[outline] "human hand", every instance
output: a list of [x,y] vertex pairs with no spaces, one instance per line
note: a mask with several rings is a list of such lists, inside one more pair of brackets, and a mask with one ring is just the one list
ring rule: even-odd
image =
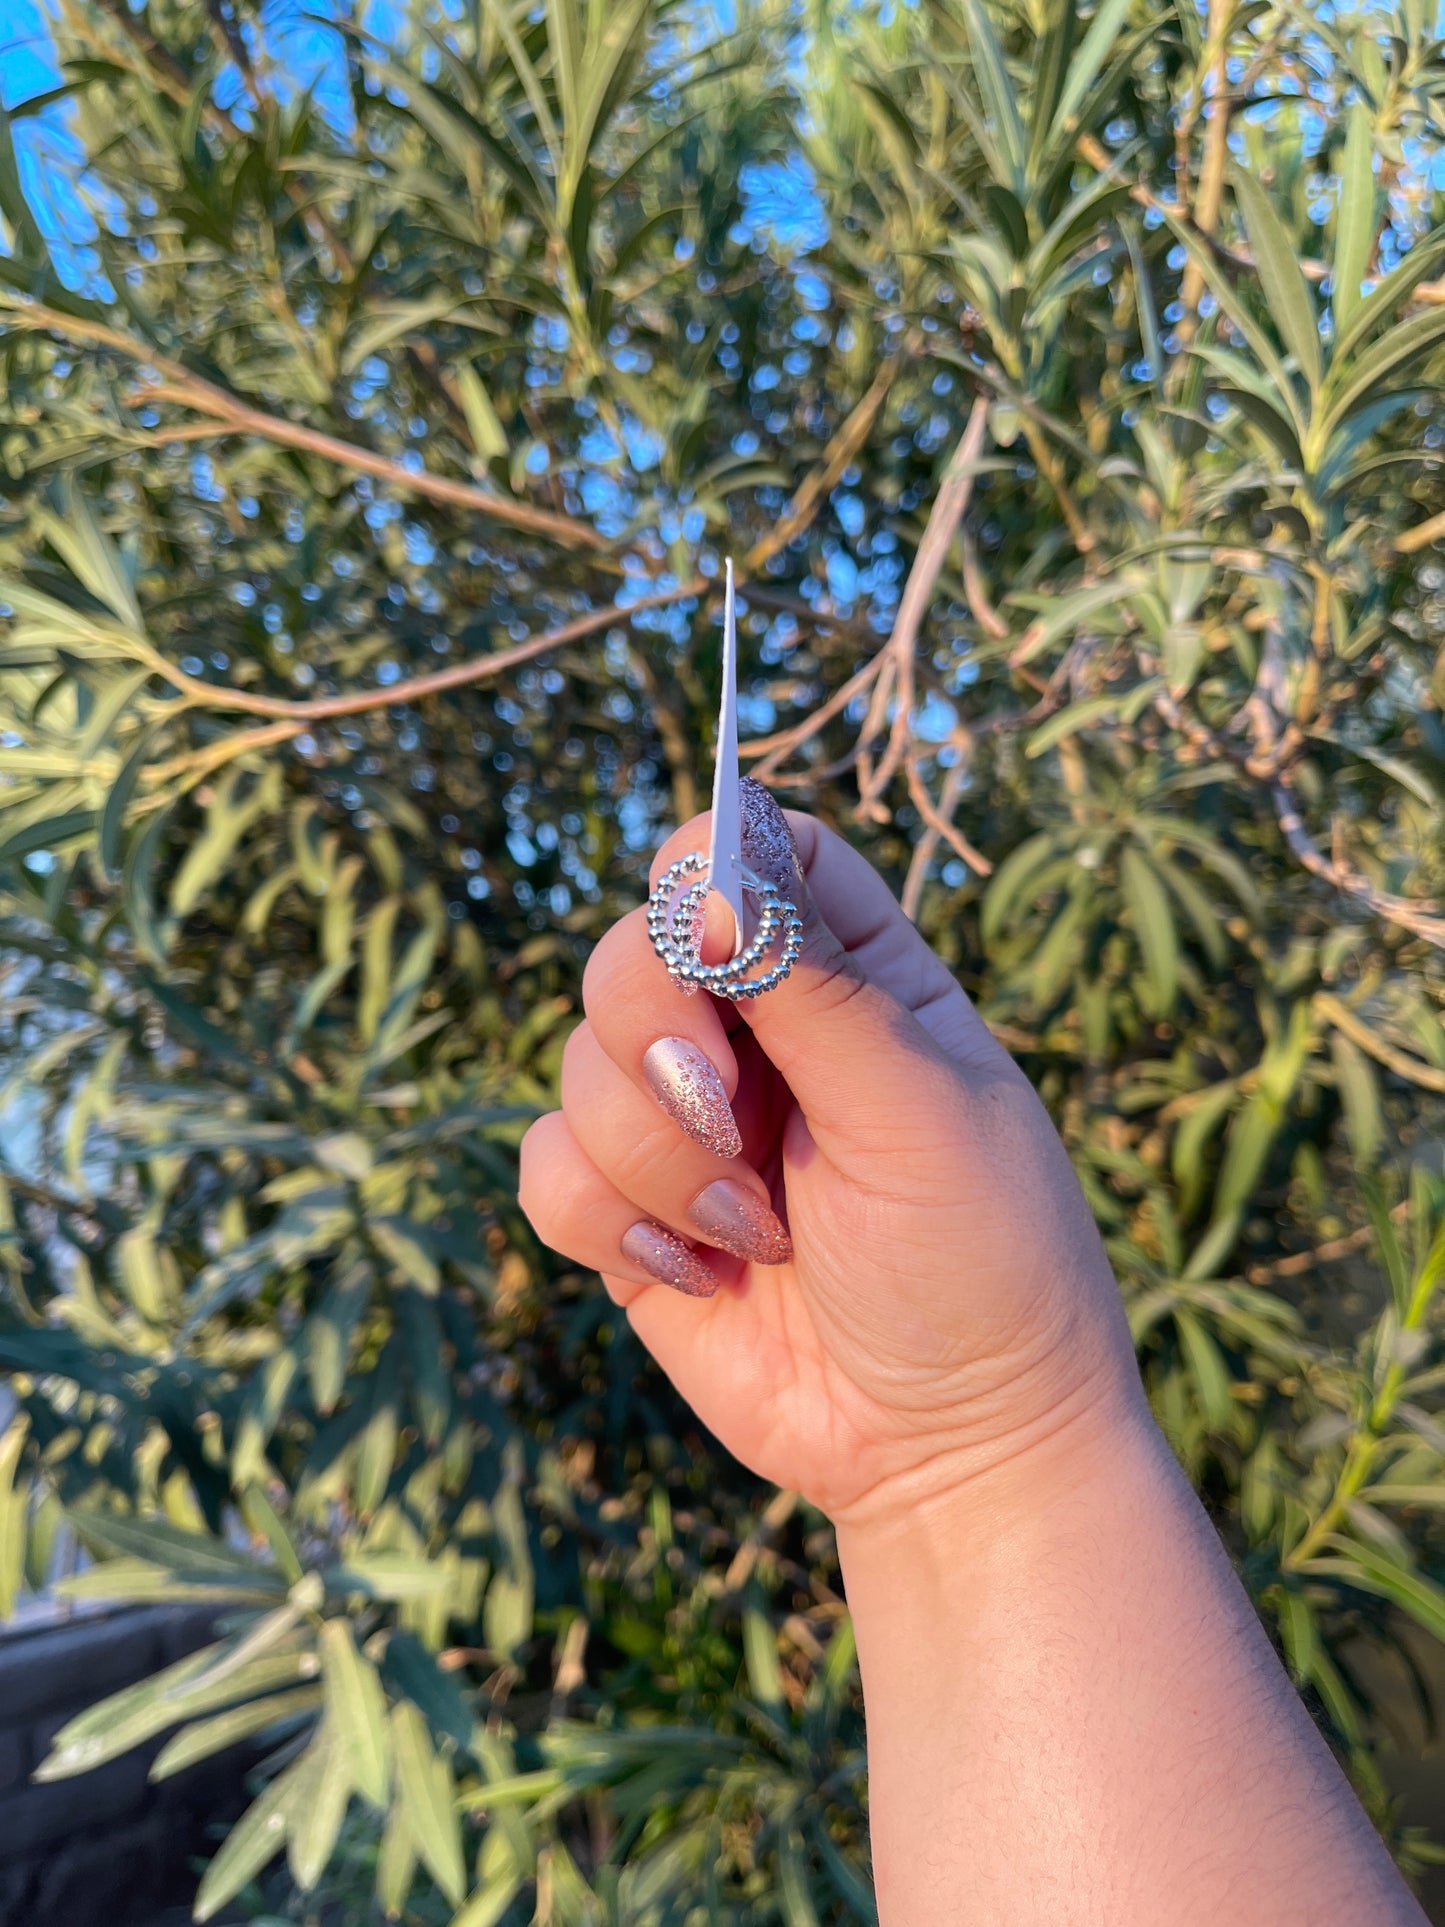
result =
[[[1065,1151],[1033,1090],[864,859],[812,817],[784,814],[760,785],[744,779],[744,857],[800,908],[805,942],[790,978],[741,1007],[679,992],[651,948],[641,907],[599,941],[584,976],[586,1019],[567,1042],[560,1109],[536,1122],[522,1143],[521,1203],[542,1239],[597,1271],[669,1378],[731,1452],[765,1479],[798,1489],[837,1522],[859,1522],[954,1489],[984,1469],[1068,1444],[1080,1424],[1102,1429],[1139,1412],[1141,1395],[1116,1286]],[[706,817],[680,827],[654,860],[654,878],[683,852],[707,846]]]

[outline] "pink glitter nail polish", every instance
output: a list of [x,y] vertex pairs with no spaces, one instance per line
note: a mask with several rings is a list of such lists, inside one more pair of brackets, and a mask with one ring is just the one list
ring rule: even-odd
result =
[[732,1159],[741,1153],[741,1140],[720,1073],[704,1053],[688,1040],[665,1036],[652,1044],[643,1057],[643,1072],[650,1090],[662,1108],[689,1137],[720,1158]]
[[716,1293],[719,1281],[708,1265],[682,1240],[666,1229],[649,1221],[640,1221],[628,1229],[621,1241],[620,1248],[623,1256],[654,1278],[688,1296],[707,1299]]
[[742,849],[746,864],[761,878],[777,885],[780,891],[803,912],[807,903],[806,885],[797,846],[782,810],[770,792],[753,777],[742,777],[739,786]]
[[787,1263],[793,1254],[789,1234],[763,1198],[744,1183],[724,1177],[709,1184],[693,1200],[687,1211],[689,1220],[707,1242],[749,1262],[769,1266]]

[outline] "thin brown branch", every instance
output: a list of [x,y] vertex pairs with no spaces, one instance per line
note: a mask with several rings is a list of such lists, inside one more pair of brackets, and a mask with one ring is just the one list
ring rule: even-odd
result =
[[[1231,105],[1227,94],[1228,30],[1234,11],[1234,0],[1208,0],[1206,51],[1213,49],[1208,75],[1200,84],[1200,107],[1208,114],[1198,186],[1192,210],[1192,224],[1205,236],[1212,236],[1218,226],[1228,154]],[[1185,312],[1176,330],[1182,348],[1187,346],[1197,324],[1197,310],[1205,286],[1203,272],[1192,257],[1185,267],[1180,297]]]
[[[1311,1249],[1291,1254],[1281,1259],[1251,1267],[1246,1275],[1251,1284],[1264,1284],[1273,1279],[1298,1276],[1308,1273],[1317,1265],[1338,1260],[1368,1247],[1375,1236],[1374,1226],[1366,1225]],[[1390,1211],[1389,1216],[1397,1221],[1408,1215],[1410,1201],[1404,1200]]]
[[740,744],[739,753],[742,758],[764,757],[755,773],[761,781],[774,775],[783,758],[816,735],[859,694],[869,686],[881,667],[884,653],[880,650],[857,670],[821,705],[798,723],[768,736]]
[[746,1585],[761,1555],[792,1517],[799,1503],[799,1495],[791,1490],[779,1489],[768,1503],[745,1539],[741,1542],[719,1584],[714,1578],[711,1585],[724,1597],[740,1592]]
[[861,449],[876,420],[899,369],[901,358],[892,355],[881,364],[871,385],[832,437],[819,464],[802,481],[779,523],[755,543],[742,565],[747,574],[756,574],[796,536],[811,524],[824,500]]
[[962,580],[969,609],[980,629],[989,639],[997,641],[1005,639],[1009,633],[1009,626],[991,603],[979,570],[976,544],[969,529],[964,525],[960,531],[962,554]]
[[[1445,511],[1442,511],[1394,538],[1392,546],[1400,554],[1412,554],[1445,536]],[[1442,300],[1445,300],[1445,288],[1442,288]]]
[[1397,1075],[1425,1089],[1445,1094],[1445,1071],[1398,1048],[1377,1036],[1352,1009],[1330,993],[1318,991],[1312,999],[1313,1008],[1361,1049]]
[[[1155,193],[1142,180],[1127,184],[1130,198],[1143,208],[1170,216],[1189,227],[1223,266],[1238,274],[1253,273],[1256,265],[1252,251],[1246,247],[1225,245],[1217,234],[1202,227],[1193,210],[1182,202],[1163,198]],[[1109,171],[1116,161],[1093,135],[1083,135],[1075,144],[1082,158],[1101,172]],[[1420,283],[1410,294],[1410,306],[1445,306],[1445,282]],[[1330,264],[1307,257],[1300,257],[1297,264],[1306,278],[1316,283],[1325,281],[1332,271]]]
[[556,628],[526,637],[510,647],[386,687],[304,700],[271,697],[208,684],[166,664],[160,671],[196,707],[287,719],[303,727],[309,723],[417,701],[483,680],[616,623],[626,623],[640,612],[677,603],[709,586],[704,578],[699,577],[626,604],[614,603],[587,612]]
[[259,87],[249,51],[246,45],[238,22],[232,17],[228,18],[217,0],[206,0],[206,10],[214,42],[223,60],[228,57],[233,61],[258,105],[261,99]]
[[1406,930],[1437,947],[1445,948],[1445,915],[1435,904],[1402,898],[1378,890],[1368,879],[1348,867],[1343,861],[1327,857],[1310,836],[1286,784],[1281,780],[1272,785],[1272,794],[1281,830],[1291,851],[1307,871],[1363,904],[1380,918]]
[[169,52],[147,30],[125,4],[125,0],[98,0],[98,4],[109,20],[124,33],[145,60],[153,76],[173,101],[180,105],[188,104],[195,83]]
[[885,752],[860,785],[859,818],[869,817],[905,756],[912,720],[917,640],[952,540],[971,496],[977,464],[987,430],[988,402],[980,395],[973,402],[964,431],[944,473],[914,559],[885,652],[888,666],[879,676],[859,741],[861,769],[881,728],[896,684],[896,706]]
[[916,921],[928,872],[941,840],[946,840],[960,858],[979,876],[991,876],[994,866],[958,830],[952,819],[967,775],[968,763],[961,744],[958,761],[946,770],[936,806],[912,756],[908,759],[907,774],[910,795],[926,826],[914,848],[901,899],[904,913],[912,921]]
[[473,484],[406,468],[401,463],[282,417],[269,415],[161,354],[149,344],[108,325],[75,317],[9,292],[0,292],[0,311],[13,327],[56,334],[70,341],[111,349],[137,365],[139,386],[148,397],[171,400],[216,419],[216,433],[241,432],[329,460],[345,468],[382,479],[395,488],[454,506],[475,510],[511,526],[554,539],[565,546],[603,549],[605,539],[586,523],[525,503],[509,500]]

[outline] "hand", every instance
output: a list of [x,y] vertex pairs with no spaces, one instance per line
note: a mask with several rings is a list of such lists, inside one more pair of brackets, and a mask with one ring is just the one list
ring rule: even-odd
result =
[[[562,1110],[538,1120],[522,1143],[521,1202],[541,1238],[597,1271],[674,1384],[728,1449],[765,1479],[797,1489],[839,1523],[859,1522],[954,1489],[980,1471],[1068,1440],[1081,1422],[1100,1429],[1139,1415],[1141,1395],[1116,1286],[1067,1155],[1034,1092],[864,859],[813,818],[783,814],[763,787],[744,779],[744,859],[795,901],[804,919],[804,946],[790,978],[740,1007],[676,990],[650,945],[642,908],[622,919],[598,944],[584,976],[586,1019],[569,1039],[562,1071]],[[703,816],[679,829],[655,859],[654,877],[685,851],[707,847]]]

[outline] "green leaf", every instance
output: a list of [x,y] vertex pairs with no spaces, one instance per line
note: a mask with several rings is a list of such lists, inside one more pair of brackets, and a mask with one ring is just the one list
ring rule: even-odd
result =
[[821,1927],[820,1917],[813,1903],[809,1885],[807,1861],[801,1837],[795,1829],[789,1829],[780,1840],[778,1851],[778,1875],[782,1917],[786,1927]]
[[1360,403],[1372,404],[1388,380],[1445,340],[1445,309],[1408,317],[1379,338],[1356,359],[1347,359],[1338,352],[1332,364],[1330,380],[1324,395],[1323,436],[1333,434]]
[[198,1889],[193,1911],[196,1922],[207,1922],[285,1847],[289,1828],[296,1820],[303,1787],[299,1772],[302,1762],[296,1761],[263,1792],[240,1819],[210,1863]]
[[265,1697],[182,1727],[160,1751],[150,1769],[149,1778],[156,1783],[268,1729],[303,1718],[322,1707],[322,1688],[313,1684]]
[[781,1724],[787,1724],[788,1712],[774,1626],[760,1595],[755,1592],[743,1615],[743,1644],[751,1697]]
[[1072,132],[1081,117],[1089,91],[1113,53],[1130,9],[1131,0],[1100,0],[1083,40],[1068,63],[1066,75],[1052,122],[1051,132]]
[[1042,830],[1015,848],[998,866],[987,887],[981,915],[981,934],[985,943],[991,943],[1004,926],[1015,903],[1024,893],[1031,881],[1055,853],[1058,844],[1052,832]]
[[1100,625],[1108,633],[1115,633],[1118,627],[1117,612],[1128,591],[1128,584],[1117,576],[1051,599],[1051,607],[1035,616],[1009,657],[1012,666],[1026,665],[1066,634],[1076,631],[1091,617],[1100,617],[1105,610],[1115,612],[1115,619]]
[[28,1418],[22,1413],[13,1419],[0,1436],[0,1621],[12,1614],[25,1571],[28,1531],[29,1483],[19,1475],[19,1466],[29,1427]]
[[1357,1180],[1373,1230],[1377,1254],[1388,1279],[1391,1297],[1397,1316],[1403,1319],[1409,1311],[1412,1292],[1409,1266],[1400,1239],[1377,1178],[1360,1176]]
[[326,1575],[327,1592],[345,1593],[356,1592],[370,1598],[395,1602],[427,1599],[445,1593],[455,1581],[446,1567],[402,1553],[381,1552],[364,1553],[349,1554],[345,1564],[329,1570]]
[[453,372],[474,448],[484,462],[508,458],[509,440],[485,387],[474,366],[467,362],[456,367]]
[[59,852],[70,844],[88,840],[94,833],[97,817],[92,809],[66,811],[25,824],[0,838],[0,862],[11,862],[39,851]]
[[1052,717],[1030,736],[1025,748],[1026,757],[1035,759],[1064,739],[1103,720],[1115,718],[1124,705],[1134,703],[1142,695],[1145,701],[1163,686],[1160,678],[1151,678],[1134,690],[1084,699],[1070,705]]
[[1353,356],[1357,347],[1384,321],[1401,307],[1415,289],[1445,257],[1445,226],[1419,239],[1398,265],[1360,302],[1334,343],[1332,363],[1334,369],[1340,368]]
[[130,581],[117,550],[98,525],[84,496],[72,488],[63,493],[61,514],[41,511],[37,525],[88,592],[130,632],[144,638],[145,624]]
[[459,1822],[448,1767],[434,1752],[424,1719],[416,1707],[404,1702],[392,1708],[390,1727],[399,1798],[405,1813],[407,1829],[416,1852],[454,1908],[459,1905],[466,1888]]
[[1333,267],[1334,283],[1332,306],[1336,339],[1344,334],[1363,297],[1363,284],[1370,267],[1376,238],[1378,193],[1374,172],[1374,132],[1371,111],[1363,101],[1358,101],[1349,109],[1347,137],[1342,168],[1342,186],[1337,216]]
[[1304,424],[1291,378],[1272,340],[1234,288],[1229,276],[1213,254],[1188,225],[1166,209],[1164,218],[1177,240],[1194,262],[1222,310],[1253,351],[1278,400],[1286,406],[1298,434],[1303,434]]
[[288,1863],[293,1878],[302,1893],[314,1890],[332,1855],[350,1797],[351,1786],[328,1715],[324,1715],[314,1736],[296,1764],[296,1810],[288,1831]]
[[281,795],[281,768],[273,763],[244,799],[239,795],[241,772],[230,769],[218,784],[215,798],[207,809],[205,827],[189,848],[172,883],[169,898],[170,915],[179,918],[189,914],[218,879],[253,823],[276,807]]
[[373,1243],[411,1283],[428,1295],[435,1295],[440,1288],[441,1274],[438,1265],[425,1246],[427,1234],[423,1227],[404,1217],[374,1217],[368,1219],[366,1229]]
[[1217,1343],[1188,1309],[1181,1307],[1175,1312],[1175,1324],[1183,1354],[1207,1420],[1214,1431],[1226,1430],[1232,1421],[1234,1407],[1229,1373]]
[[368,1261],[350,1263],[335,1276],[318,1306],[307,1320],[305,1331],[307,1372],[318,1410],[326,1415],[334,1410],[341,1396],[353,1337],[370,1301],[374,1277]]
[[1275,1602],[1282,1641],[1291,1672],[1297,1684],[1303,1687],[1310,1684],[1314,1674],[1318,1643],[1315,1615],[1306,1601],[1298,1591],[1281,1587],[1271,1595]]
[[367,359],[408,334],[426,334],[429,328],[451,316],[459,305],[456,298],[448,292],[417,301],[380,302],[368,310],[365,322],[351,335],[340,357],[339,368],[343,376],[352,377]]
[[1179,962],[1178,938],[1166,891],[1156,870],[1142,852],[1132,846],[1125,849],[1121,861],[1121,877],[1126,906],[1141,947],[1151,991],[1153,1015],[1166,1016],[1174,1005],[1178,990]]
[[1318,323],[1313,296],[1298,263],[1296,248],[1263,188],[1248,173],[1236,169],[1233,179],[1234,191],[1243,213],[1267,303],[1282,337],[1314,395],[1319,389],[1322,377],[1322,354]]
[[100,817],[98,846],[101,860],[108,873],[115,878],[121,872],[123,835],[131,805],[139,779],[167,725],[161,721],[142,730],[111,783]]
[[1311,1561],[1307,1571],[1327,1573],[1396,1604],[1437,1640],[1445,1640],[1445,1588],[1395,1562],[1384,1551],[1338,1535],[1330,1535],[1326,1542],[1342,1557]]
[[35,1779],[51,1782],[87,1772],[174,1726],[235,1701],[289,1687],[315,1667],[302,1652],[262,1653],[232,1664],[243,1648],[222,1643],[205,1648],[144,1681],[104,1698],[67,1723],[56,1733],[49,1754],[36,1770]]
[[377,1862],[376,1881],[376,1896],[389,1920],[398,1918],[403,1911],[414,1880],[417,1858],[404,1807],[396,1800],[390,1805]]
[[330,1619],[323,1623],[319,1637],[328,1720],[338,1757],[352,1787],[376,1808],[386,1805],[390,1778],[385,1697],[375,1666],[358,1651],[350,1622],[343,1619]]
[[112,1513],[73,1509],[68,1516],[84,1543],[105,1552],[144,1560],[180,1577],[212,1579],[280,1593],[285,1591],[284,1581],[256,1565],[253,1561],[218,1538],[192,1533],[155,1518],[140,1519]]
[[383,1675],[391,1695],[409,1700],[421,1710],[434,1737],[457,1747],[467,1747],[471,1738],[472,1722],[468,1704],[455,1676],[440,1669],[436,1661],[412,1632],[402,1631],[390,1635],[382,1662]]
[[1330,1040],[1337,1088],[1343,1105],[1350,1145],[1358,1167],[1366,1171],[1374,1165],[1384,1139],[1385,1128],[1376,1074],[1364,1053],[1348,1038],[1336,1030]]
[[974,71],[987,115],[1007,171],[1007,178],[999,183],[1021,196],[1024,192],[1027,139],[1017,106],[1017,90],[1007,70],[1004,56],[981,0],[961,0]]
[[503,1556],[487,1590],[484,1611],[484,1637],[488,1647],[501,1656],[512,1657],[533,1637],[534,1575],[521,1496],[515,1481],[508,1479],[501,1487],[493,1504],[493,1522]]

